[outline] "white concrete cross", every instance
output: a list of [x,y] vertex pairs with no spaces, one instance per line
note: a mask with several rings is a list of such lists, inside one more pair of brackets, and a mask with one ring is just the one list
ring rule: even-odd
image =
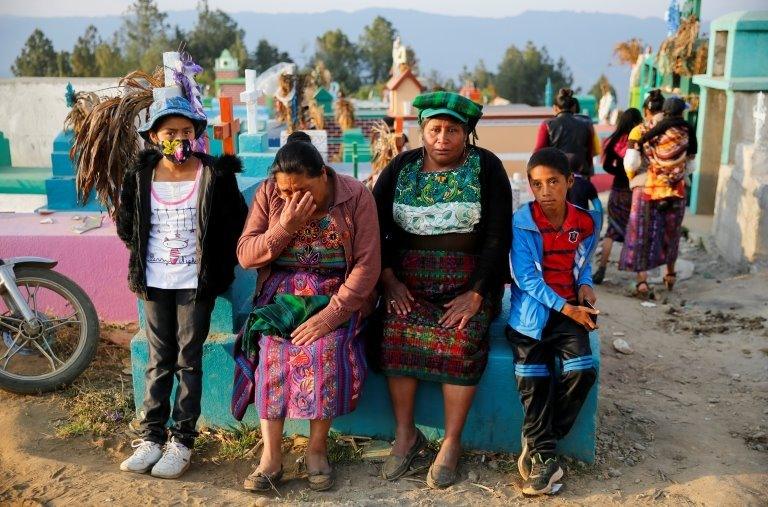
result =
[[257,119],[257,104],[258,100],[264,93],[263,91],[256,88],[256,71],[251,69],[245,69],[245,83],[246,87],[245,91],[240,93],[240,100],[246,104],[247,120],[247,129],[248,133],[254,133],[258,132]]

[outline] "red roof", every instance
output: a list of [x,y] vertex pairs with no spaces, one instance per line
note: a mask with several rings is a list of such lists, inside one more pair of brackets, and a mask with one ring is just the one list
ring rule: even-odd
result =
[[405,72],[403,72],[396,76],[394,76],[386,83],[386,89],[393,90],[400,86],[401,83],[407,78],[411,79],[419,88],[422,92],[426,89],[414,75],[409,67]]

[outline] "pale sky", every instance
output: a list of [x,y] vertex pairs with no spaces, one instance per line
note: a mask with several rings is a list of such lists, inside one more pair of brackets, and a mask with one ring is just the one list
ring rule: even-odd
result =
[[[389,8],[412,9],[449,15],[466,15],[482,17],[498,17],[513,16],[528,10],[563,10],[628,14],[643,17],[662,17],[669,4],[669,0],[524,0],[444,0],[440,1],[376,0],[209,0],[210,8],[219,8],[227,12],[249,11],[275,13],[282,12],[321,12],[331,10],[355,11],[365,8]],[[9,14],[21,16],[98,16],[122,14],[132,2],[128,0],[78,0],[66,2],[53,2],[49,0],[0,0],[0,14]],[[768,10],[768,0],[702,0],[702,19],[710,20],[729,12],[743,10]],[[159,7],[166,11],[195,9],[196,0],[157,0]]]

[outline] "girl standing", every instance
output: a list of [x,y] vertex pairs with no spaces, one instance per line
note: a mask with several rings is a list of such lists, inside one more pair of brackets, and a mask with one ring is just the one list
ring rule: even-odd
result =
[[[215,298],[229,287],[234,278],[237,240],[245,222],[247,207],[237,185],[235,174],[241,170],[240,160],[233,156],[213,157],[192,150],[193,143],[205,132],[206,120],[184,97],[171,97],[151,103],[149,120],[139,128],[139,135],[153,147],[140,153],[137,164],[125,173],[116,220],[118,235],[130,251],[129,286],[145,303],[146,333],[149,350],[145,379],[146,385],[140,426],[141,438],[133,442],[134,453],[119,465],[122,471],[142,473],[150,471],[154,477],[177,478],[188,469],[196,433],[195,426],[201,410],[203,344],[208,334]],[[170,399],[174,377],[179,382],[172,408]],[[169,415],[174,423],[166,431]]]

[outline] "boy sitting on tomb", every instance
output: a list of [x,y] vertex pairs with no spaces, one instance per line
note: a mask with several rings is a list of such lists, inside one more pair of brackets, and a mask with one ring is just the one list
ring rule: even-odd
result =
[[[545,148],[533,154],[527,165],[528,179],[536,201],[522,205],[513,215],[513,240],[510,257],[514,281],[511,285],[511,310],[506,332],[515,349],[515,374],[525,415],[522,430],[522,452],[517,465],[524,480],[523,493],[531,495],[547,494],[563,475],[555,453],[557,442],[569,432],[596,378],[588,332],[596,328],[596,316],[599,312],[591,307],[597,301],[592,286],[590,258],[597,241],[596,215],[567,202],[566,195],[574,180],[565,153],[555,148]],[[562,368],[556,368],[556,358],[562,362]]]

